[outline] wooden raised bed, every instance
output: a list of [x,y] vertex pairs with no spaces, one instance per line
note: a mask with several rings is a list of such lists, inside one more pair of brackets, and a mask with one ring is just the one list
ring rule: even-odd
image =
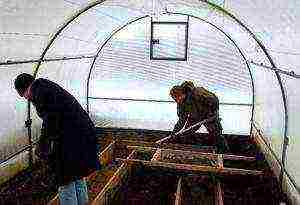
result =
[[[118,205],[135,204],[143,205],[144,204],[174,204],[178,205],[189,204],[198,204],[202,201],[205,204],[211,204],[222,205],[234,200],[239,193],[238,189],[234,189],[230,186],[228,178],[233,177],[236,179],[256,178],[258,182],[265,180],[265,166],[258,162],[256,156],[244,156],[228,154],[215,154],[215,147],[205,146],[199,146],[176,144],[165,144],[160,146],[152,142],[125,140],[117,140],[112,142],[99,154],[99,159],[102,165],[102,169],[88,176],[86,180],[88,185],[90,204],[94,205],[99,204],[114,204]],[[50,205],[58,205],[58,198],[52,195],[52,200],[48,201]],[[229,196],[231,192],[238,193],[233,196]]]

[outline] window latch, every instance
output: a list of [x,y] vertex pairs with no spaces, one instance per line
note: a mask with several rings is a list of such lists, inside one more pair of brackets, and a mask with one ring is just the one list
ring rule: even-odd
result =
[[152,43],[155,44],[159,44],[159,39],[152,39]]

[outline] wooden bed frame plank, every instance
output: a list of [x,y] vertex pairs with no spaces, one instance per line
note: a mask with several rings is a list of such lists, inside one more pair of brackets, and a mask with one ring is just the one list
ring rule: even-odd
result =
[[175,201],[175,205],[182,205],[182,177],[180,177],[177,185],[176,196]]
[[242,169],[221,167],[207,166],[198,165],[184,164],[173,163],[156,161],[149,161],[134,159],[127,159],[117,158],[116,160],[118,161],[127,162],[131,164],[140,164],[146,166],[161,168],[166,168],[171,170],[175,170],[179,172],[185,171],[198,173],[207,172],[223,175],[264,175],[264,171]]
[[[182,154],[180,155],[185,154],[188,156],[195,156],[199,157],[203,156],[205,158],[210,158],[215,159],[217,160],[220,155],[222,155],[223,159],[228,160],[238,160],[251,161],[255,161],[256,159],[256,157],[243,156],[227,154],[218,154],[204,152],[196,151],[191,151],[187,149],[186,150],[170,149],[164,148],[159,149],[163,152],[167,153]],[[153,151],[157,150],[157,148],[149,146],[149,147],[138,146],[134,146],[128,145],[127,147],[130,149],[134,149],[138,151]]]
[[[129,173],[130,171],[130,164],[125,161],[122,164],[110,179],[109,181],[102,190],[93,201],[91,204],[94,205],[99,205],[106,204],[106,194],[108,193],[116,187],[119,186],[122,181],[123,177],[126,172]],[[133,158],[136,153],[136,152],[137,151],[133,150],[126,160]]]

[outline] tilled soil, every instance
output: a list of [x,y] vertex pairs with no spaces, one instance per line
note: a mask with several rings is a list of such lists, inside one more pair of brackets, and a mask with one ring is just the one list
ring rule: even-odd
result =
[[175,196],[178,181],[178,177],[172,174],[168,173],[141,167],[134,175],[130,177],[128,181],[121,187],[119,198],[115,199],[112,204],[133,205],[137,205],[135,204],[142,205],[162,205],[160,204],[169,205],[174,204],[176,195]]
[[25,170],[24,172],[13,178],[0,187],[0,205],[43,205],[47,203],[56,193],[57,189],[53,174],[51,174],[50,169],[41,162],[35,165],[32,169]]

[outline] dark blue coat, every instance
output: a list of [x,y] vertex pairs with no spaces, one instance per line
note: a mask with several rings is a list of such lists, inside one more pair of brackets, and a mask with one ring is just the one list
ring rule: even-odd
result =
[[95,127],[88,114],[71,94],[55,83],[46,79],[39,78],[34,81],[31,87],[32,102],[36,109],[39,116],[43,120],[42,129],[42,139],[51,139],[54,143],[55,154],[52,161],[52,164],[57,176],[58,185],[62,185],[67,184],[72,181],[86,176],[99,167],[99,164],[97,156],[98,149],[96,139]]

